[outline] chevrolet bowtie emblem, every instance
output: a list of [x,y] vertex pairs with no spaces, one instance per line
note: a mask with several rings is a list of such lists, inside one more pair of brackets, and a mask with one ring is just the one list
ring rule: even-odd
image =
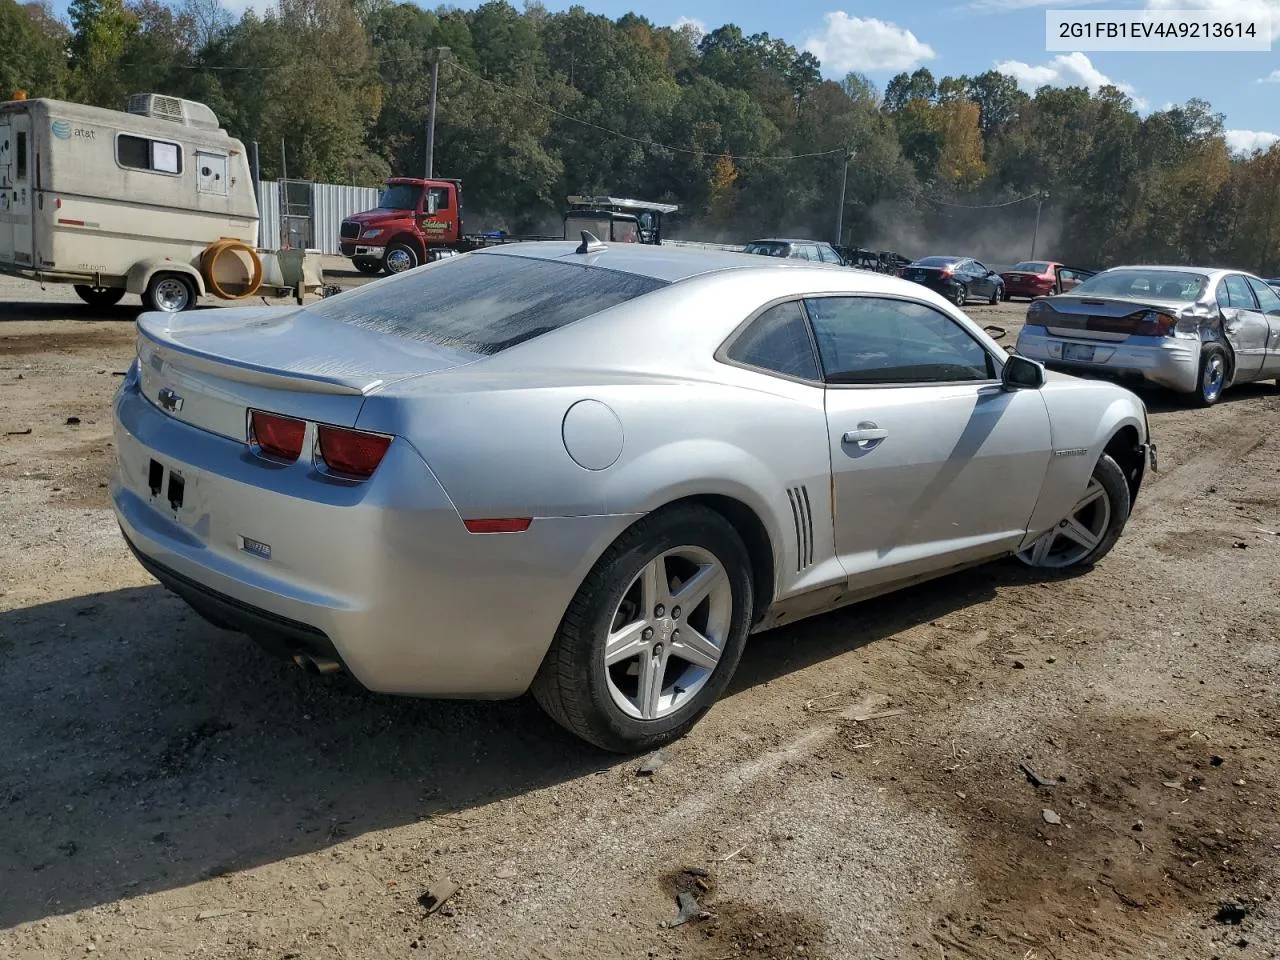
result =
[[183,402],[183,398],[174,392],[171,388],[165,387],[160,390],[157,398],[161,407],[167,411],[173,413],[182,409]]

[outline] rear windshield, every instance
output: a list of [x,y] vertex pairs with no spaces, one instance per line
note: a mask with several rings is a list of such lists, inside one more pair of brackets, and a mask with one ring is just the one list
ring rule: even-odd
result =
[[1206,278],[1198,274],[1169,270],[1115,270],[1095,275],[1072,289],[1072,296],[1110,296],[1128,298],[1151,298],[1187,302],[1197,301],[1204,289]]
[[948,257],[937,256],[923,258],[916,261],[912,265],[917,266],[934,267],[951,265],[958,262],[960,258],[954,257]]
[[478,354],[493,354],[667,285],[664,281],[611,270],[507,255],[475,254],[446,259],[432,266],[418,268],[391,279],[359,287],[304,308],[307,312],[375,331]]
[[1016,271],[1042,273],[1048,269],[1049,264],[1046,262],[1036,262],[1029,261],[1016,264],[1012,269]]
[[783,243],[768,243],[754,242],[746,245],[744,252],[750,254],[757,254],[778,257],[787,257],[791,245]]

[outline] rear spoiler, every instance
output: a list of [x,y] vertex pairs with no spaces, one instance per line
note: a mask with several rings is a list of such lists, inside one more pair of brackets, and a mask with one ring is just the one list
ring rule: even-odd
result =
[[[140,315],[137,321],[139,357],[143,354],[143,341],[147,341],[164,351],[180,354],[183,358],[183,364],[191,369],[238,382],[269,388],[338,395],[365,396],[383,386],[384,380],[349,374],[286,371],[242,360],[212,355],[175,340],[171,334],[169,324],[174,319],[173,315],[160,312],[150,312]],[[207,329],[216,329],[216,321],[208,324]]]

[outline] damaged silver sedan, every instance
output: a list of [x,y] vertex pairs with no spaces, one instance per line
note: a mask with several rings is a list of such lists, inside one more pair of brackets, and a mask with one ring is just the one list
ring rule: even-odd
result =
[[1017,354],[1071,371],[1134,376],[1193,398],[1202,407],[1216,403],[1224,389],[1235,384],[1280,378],[1280,292],[1256,276],[1237,271],[1183,267],[1129,266],[1109,269],[1092,277],[1067,294],[1033,301],[1015,347]]

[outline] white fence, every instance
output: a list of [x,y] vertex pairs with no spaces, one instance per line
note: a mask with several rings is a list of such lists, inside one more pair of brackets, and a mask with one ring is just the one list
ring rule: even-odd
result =
[[[319,183],[310,184],[310,199],[308,215],[310,219],[308,247],[330,254],[340,254],[339,229],[341,221],[352,214],[372,209],[377,206],[380,191],[375,188]],[[260,221],[259,246],[269,250],[281,248],[280,182],[263,180],[258,197]],[[291,212],[296,212],[297,200],[294,194],[300,182],[291,180]],[[302,217],[291,217],[292,225],[297,228]]]

